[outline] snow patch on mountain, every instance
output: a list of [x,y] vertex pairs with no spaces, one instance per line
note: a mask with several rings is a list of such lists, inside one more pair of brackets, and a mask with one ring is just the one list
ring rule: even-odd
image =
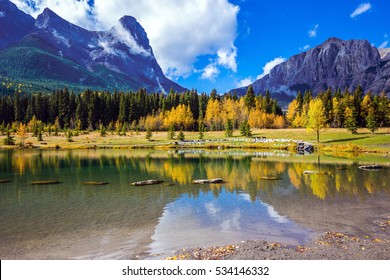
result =
[[37,18],[36,23],[35,21],[35,26],[39,29],[43,30],[46,29],[49,25],[50,17],[46,15],[42,14],[40,18]]
[[159,77],[156,77],[156,80],[160,89],[163,94],[166,94],[166,92],[162,86],[160,82]]
[[0,18],[5,17],[5,13],[1,11],[0,12]]
[[72,47],[71,46],[69,42],[69,39],[66,38],[58,33],[57,30],[53,29],[51,30],[53,31],[51,31],[53,35],[57,40],[58,43],[62,43],[64,45],[68,48]]
[[117,43],[117,39],[110,37],[112,36],[99,36],[99,38],[97,42],[97,46],[95,45],[90,44],[89,47],[93,49],[95,49],[94,50],[90,52],[90,56],[93,61],[97,60],[101,58],[106,58],[112,56],[116,56],[126,60],[127,56],[125,52],[118,49],[113,46]]
[[122,73],[122,71],[121,71],[115,66],[107,62],[105,62],[104,65],[106,68],[114,72],[118,73]]

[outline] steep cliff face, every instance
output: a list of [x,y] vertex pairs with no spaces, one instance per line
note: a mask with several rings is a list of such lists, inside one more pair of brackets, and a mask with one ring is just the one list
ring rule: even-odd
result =
[[[116,25],[107,31],[89,31],[66,21],[49,9],[45,9],[33,22],[28,32],[18,39],[14,40],[13,44],[6,44],[0,52],[0,63],[6,67],[0,67],[0,75],[16,80],[20,82],[25,81],[38,84],[56,84],[60,86],[71,85],[72,87],[108,89],[133,90],[144,88],[152,92],[166,92],[172,89],[181,93],[186,89],[166,78],[155,58],[145,31],[135,18],[128,16],[121,18]],[[15,6],[14,13],[21,13]]]
[[14,4],[8,0],[0,0],[0,50],[10,44],[14,43],[18,41],[30,32],[34,27],[34,18],[26,14],[18,9],[15,4]]
[[[389,60],[382,51],[382,59],[378,50],[367,41],[363,40],[349,40],[345,41],[335,38],[330,38],[322,44],[306,52],[293,56],[285,62],[274,67],[269,74],[253,83],[253,86],[256,93],[264,93],[267,89],[275,96],[286,101],[295,97],[298,91],[310,90],[317,93],[328,88],[347,88],[352,89],[359,85],[366,91],[370,90],[375,93],[379,93],[383,91],[390,92]],[[244,94],[247,88],[241,88],[237,90],[239,94]]]

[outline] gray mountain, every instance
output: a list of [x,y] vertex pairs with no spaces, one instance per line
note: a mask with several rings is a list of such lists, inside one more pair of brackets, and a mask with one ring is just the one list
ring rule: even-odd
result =
[[0,15],[5,15],[0,19],[10,28],[0,31],[0,38],[0,76],[22,83],[28,83],[43,88],[51,89],[67,86],[75,90],[88,88],[92,89],[115,90],[137,90],[142,87],[151,92],[167,92],[171,89],[182,93],[186,89],[166,78],[154,55],[145,31],[135,18],[128,16],[121,18],[116,25],[107,31],[89,31],[66,21],[49,9],[45,9],[35,20],[17,9],[15,5],[7,0],[0,0]]
[[[335,38],[330,38],[321,45],[292,57],[285,62],[274,67],[269,74],[254,82],[252,85],[256,93],[264,93],[267,89],[275,97],[282,101],[290,101],[295,97],[298,91],[310,90],[315,94],[328,88],[348,88],[352,90],[359,85],[365,90],[378,94],[383,91],[390,93],[390,56],[386,50],[381,50],[381,53],[366,40],[342,40]],[[238,94],[245,94],[247,87],[236,89]]]
[[34,27],[34,18],[18,9],[17,6],[8,0],[0,0],[0,49],[1,49],[10,44],[14,43],[18,41],[30,32]]

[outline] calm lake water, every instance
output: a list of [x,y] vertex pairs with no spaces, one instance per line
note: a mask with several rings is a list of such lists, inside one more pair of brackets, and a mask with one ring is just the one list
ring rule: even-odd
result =
[[[0,151],[0,180],[9,179],[9,183],[0,183],[0,259],[128,259],[147,258],[156,254],[160,257],[186,247],[199,247],[230,244],[252,239],[262,239],[294,245],[303,244],[315,235],[327,231],[340,231],[355,234],[374,234],[379,229],[372,220],[390,212],[390,162],[382,158],[386,168],[377,172],[360,171],[357,161],[320,156],[298,156],[282,152],[205,152],[105,150],[76,150],[72,151]],[[192,179],[223,178],[225,183],[218,185],[193,185]],[[157,179],[165,181],[162,185],[135,187],[129,183],[147,179]],[[62,184],[50,185],[30,185],[35,180],[59,180]],[[81,183],[87,181],[104,181],[110,184],[102,186],[86,186]],[[319,171],[318,174],[304,175],[305,170]],[[265,180],[273,177],[278,180]]]

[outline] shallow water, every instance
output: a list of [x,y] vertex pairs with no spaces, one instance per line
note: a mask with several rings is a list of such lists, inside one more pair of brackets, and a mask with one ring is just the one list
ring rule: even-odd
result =
[[[72,151],[0,151],[0,179],[11,179],[9,183],[0,184],[0,259],[134,259],[156,254],[162,256],[180,248],[222,245],[252,239],[262,239],[294,245],[303,244],[315,234],[330,230],[348,232],[354,234],[370,233],[376,230],[372,222],[374,218],[390,212],[390,167],[378,172],[369,172],[358,169],[359,163],[351,160],[312,156],[298,156],[282,152],[248,153],[232,151],[226,153],[197,151],[193,152],[106,150],[78,150]],[[191,180],[222,177],[225,183],[218,185],[193,185]],[[155,186],[134,187],[129,183],[147,179],[158,179],[166,182]],[[56,185],[30,185],[35,180],[57,180],[63,183]],[[87,181],[104,181],[110,184],[102,186],[86,186],[81,183]],[[305,170],[318,171],[318,174],[304,175]],[[273,177],[278,180],[266,180]]]

